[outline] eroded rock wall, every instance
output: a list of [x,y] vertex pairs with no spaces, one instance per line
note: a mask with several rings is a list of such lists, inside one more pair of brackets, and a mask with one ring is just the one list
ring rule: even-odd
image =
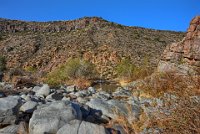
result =
[[191,22],[189,27],[187,31],[186,37],[180,42],[176,43],[173,43],[167,47],[164,51],[162,55],[161,61],[159,62],[158,69],[159,72],[163,72],[174,71],[180,74],[196,74],[200,72],[200,16],[196,16]]

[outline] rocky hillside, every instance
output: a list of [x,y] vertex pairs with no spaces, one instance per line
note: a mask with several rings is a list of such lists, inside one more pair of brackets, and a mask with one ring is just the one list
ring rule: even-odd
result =
[[29,22],[14,20],[0,19],[0,51],[1,55],[6,57],[7,63],[7,69],[14,68],[20,68],[26,70],[34,70],[35,73],[41,76],[50,71],[67,60],[70,57],[80,57],[91,61],[96,65],[97,69],[102,72],[103,76],[110,78],[115,76],[114,68],[119,61],[128,56],[134,64],[139,65],[143,64],[144,60],[146,59],[150,60],[149,64],[152,68],[156,67],[159,60],[160,60],[160,56],[167,44],[170,44],[182,40],[184,33],[178,32],[154,30],[137,27],[132,27],[124,26],[101,19],[103,18],[93,17],[87,17],[71,21],[41,22]]
[[[125,86],[116,84],[112,92],[110,87],[105,86],[92,86],[84,89],[70,84],[60,86],[56,88],[52,88],[47,84],[30,85],[21,87],[17,87],[12,84],[4,82],[0,82],[0,133],[3,134],[86,134],[137,134],[195,134],[199,133],[200,123],[200,77],[182,77],[173,73],[153,74],[147,78],[134,81]],[[185,38],[179,43],[168,46],[164,52],[158,67],[162,72],[169,71],[174,68],[167,68],[163,65],[178,65],[195,71],[199,66],[199,32],[200,18],[196,17],[192,22]],[[46,59],[42,56],[48,57],[50,51],[52,46],[47,49],[46,39],[34,54],[29,51],[29,57],[32,53],[33,64],[37,58]],[[117,49],[116,45],[111,46],[100,46],[96,45],[101,48],[95,48],[100,54],[104,53],[111,54],[111,49],[116,50],[122,49],[123,47]],[[58,58],[53,62],[49,57],[50,63],[41,62],[40,66],[45,68],[46,65],[55,63],[60,64],[66,57]],[[24,62],[14,61],[21,63],[21,66],[15,63],[16,67],[23,67],[30,59]],[[63,49],[60,48],[55,54],[65,54]],[[15,33],[6,36],[11,36],[18,37],[20,33]],[[25,33],[24,40],[32,35]],[[21,55],[25,49],[18,47]],[[183,58],[184,62],[179,62],[179,58]],[[77,51],[72,47],[71,53]],[[178,71],[185,71],[184,69],[178,68]],[[43,37],[50,37],[43,33]],[[14,52],[14,48],[9,51]],[[106,55],[97,55],[103,57]],[[63,35],[67,33],[59,33]],[[79,54],[78,51],[74,54]],[[57,48],[56,45],[52,47]],[[64,53],[58,53],[60,51]]]
[[186,37],[180,42],[171,44],[171,45],[166,48],[162,56],[162,60],[160,62],[158,67],[158,71],[164,72],[169,71],[174,71],[182,74],[186,74],[190,73],[191,74],[195,74],[200,73],[200,16],[197,16],[191,21],[190,26],[188,29]]

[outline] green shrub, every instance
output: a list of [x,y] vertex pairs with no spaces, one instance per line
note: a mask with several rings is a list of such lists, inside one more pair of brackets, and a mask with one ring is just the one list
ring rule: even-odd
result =
[[4,71],[6,68],[6,61],[5,57],[1,56],[0,57],[0,71]]
[[81,60],[83,59],[76,58],[75,59],[71,59],[65,64],[64,71],[66,72],[64,72],[66,75],[68,79],[74,79],[81,78],[90,79],[94,77],[95,71],[95,66],[91,63],[87,61]]
[[95,66],[91,63],[78,58],[73,58],[75,59],[70,59],[64,64],[54,70],[47,75],[46,79],[45,79],[48,84],[53,85],[58,85],[66,82],[67,81],[71,80],[84,79],[88,80],[94,78],[96,73],[95,68]]
[[26,68],[25,66],[25,71],[32,72],[30,73],[35,73],[37,70],[37,68],[33,66],[27,66]]
[[136,66],[132,64],[130,60],[128,59],[124,59],[117,65],[116,70],[118,78],[127,79],[131,78],[133,75],[133,73],[136,68]]

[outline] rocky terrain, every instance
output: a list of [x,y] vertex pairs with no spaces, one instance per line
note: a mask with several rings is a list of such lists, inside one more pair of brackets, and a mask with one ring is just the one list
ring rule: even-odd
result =
[[[46,84],[30,85],[22,87],[17,87],[12,84],[4,82],[0,82],[0,133],[3,134],[92,134],[96,133],[101,134],[149,134],[172,133],[195,134],[199,132],[200,124],[200,112],[200,81],[198,71],[199,71],[200,29],[200,17],[197,17],[192,20],[186,36],[180,43],[174,43],[166,48],[158,65],[158,72],[166,72],[168,79],[159,74],[156,79],[154,74],[143,80],[134,81],[125,86],[116,85],[116,88],[112,91],[108,89],[89,87],[86,89],[81,89],[73,85],[63,85],[57,88],[51,88]],[[28,26],[35,23],[30,23],[27,27],[27,23],[18,21],[13,22],[21,26],[7,27],[0,26],[3,32],[10,32],[3,36],[1,47],[3,54],[7,55],[8,67],[20,67],[34,63],[38,67],[40,66],[49,69],[48,67],[53,60],[47,55],[55,46],[55,57],[63,53],[57,53],[61,51],[64,53],[66,49],[61,48],[66,45],[61,45],[59,50],[59,45],[64,39],[59,43],[53,47],[46,44],[47,40],[42,39],[53,36],[55,31],[65,30],[63,32],[78,32],[65,28],[56,30],[50,25],[48,29],[51,33],[47,37],[44,33],[37,37],[41,39],[38,43],[44,42],[39,45],[39,49],[34,54],[31,50],[36,48],[28,46],[29,42],[24,40],[34,38],[31,31],[30,35],[25,31],[33,30],[43,32],[43,27],[47,23],[40,23],[43,25],[39,28]],[[115,47],[111,46],[101,46],[96,48],[106,53],[114,55],[119,53],[108,53]],[[168,74],[170,71],[186,75],[181,79],[180,75],[175,76],[176,73],[171,76]],[[163,32],[150,30],[142,29],[146,30],[145,35],[149,30],[153,33],[160,32],[160,37]],[[28,57],[24,58],[23,51],[27,51]],[[98,22],[100,18],[92,18],[93,22]],[[16,46],[21,40],[26,44],[21,44],[22,46]],[[125,27],[122,29],[129,29],[142,30],[139,28],[129,28]],[[164,32],[169,34],[179,35],[181,33]],[[40,56],[42,60],[40,64],[36,64]],[[61,38],[65,38],[64,33],[59,33]],[[62,61],[58,59],[53,63],[57,64]],[[197,76],[194,80],[190,77],[185,77],[186,76]],[[19,51],[22,56],[15,57]],[[24,36],[18,31],[25,32]],[[27,49],[22,49],[23,46],[26,45]],[[12,46],[12,50],[5,49]],[[44,63],[44,59],[50,62]],[[151,78],[148,84],[146,80]],[[13,21],[5,20],[11,23]],[[6,22],[4,19],[0,21]],[[63,24],[63,22],[55,22]],[[37,42],[32,42],[33,45]],[[187,74],[189,70],[190,75]],[[109,23],[104,21],[105,24]],[[88,54],[90,57],[92,54]],[[89,18],[83,20],[85,21]]]
[[198,17],[200,16],[196,17],[191,21],[190,26],[188,29],[186,37],[180,42],[171,44],[172,45],[167,46],[167,47],[162,55],[162,57],[158,67],[158,71],[163,72],[170,71],[174,71],[180,74],[186,74],[184,75],[191,74],[195,74],[200,73],[200,17]]
[[32,72],[38,78],[42,77],[47,73],[51,71],[71,57],[80,57],[86,60],[88,60],[95,64],[97,69],[105,78],[109,78],[111,79],[116,77],[115,68],[116,64],[124,58],[130,58],[132,63],[138,66],[142,65],[147,58],[149,65],[152,69],[156,68],[162,52],[168,44],[180,41],[185,34],[181,32],[164,31],[134,27],[123,26],[115,23],[109,22],[101,18],[95,17],[86,17],[80,19],[69,21],[43,22],[29,22],[14,20],[0,19],[0,55],[5,57],[7,62],[6,67],[7,67],[6,74],[13,69],[19,69],[23,71]]
[[[117,114],[116,110],[123,114],[128,114],[128,110],[126,105],[134,105],[133,110],[133,119],[130,120],[136,120],[140,114],[140,110],[139,99],[132,97],[130,91],[126,89],[118,88],[116,92],[110,93],[103,91],[98,91],[94,88],[90,87],[86,90],[79,90],[74,86],[66,86],[56,90],[54,89],[50,89],[49,86],[45,84],[41,86],[37,86],[30,88],[24,88],[20,93],[15,92],[16,95],[9,96],[5,97],[6,93],[1,92],[0,105],[0,126],[5,128],[0,129],[0,133],[4,133],[9,134],[13,133],[27,134],[25,133],[36,134],[42,134],[47,133],[56,134],[91,134],[96,133],[103,134],[110,133],[115,130],[123,133],[123,129],[119,126],[115,128],[106,128],[104,124],[108,123],[111,118],[117,118]],[[1,86],[5,88],[2,90],[11,90],[12,86],[7,84],[1,83]],[[125,99],[123,100],[118,100],[113,98],[122,97]]]

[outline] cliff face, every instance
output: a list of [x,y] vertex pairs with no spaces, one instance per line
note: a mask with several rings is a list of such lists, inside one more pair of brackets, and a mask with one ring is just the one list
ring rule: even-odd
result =
[[163,54],[160,63],[159,61],[158,71],[161,72],[174,71],[181,74],[186,74],[190,73],[191,74],[195,74],[198,72],[200,72],[200,16],[197,16],[191,21],[190,26],[187,31],[186,37],[180,42],[171,44],[172,45],[167,46]]
[[99,71],[107,78],[111,78],[115,76],[114,68],[120,60],[127,57],[131,59],[132,63],[138,65],[142,65],[145,59],[149,59],[149,66],[155,68],[160,60],[160,56],[167,44],[179,41],[183,38],[184,34],[180,32],[164,31],[155,30],[136,27],[129,27],[109,22],[100,18],[95,17],[87,18],[89,17],[71,21],[47,22],[28,22],[12,20],[0,19],[0,55],[6,56],[8,72],[12,68],[16,68],[24,70],[28,68],[34,69],[34,73],[40,75],[40,76],[50,71],[66,61],[69,57],[81,57],[94,63]]

